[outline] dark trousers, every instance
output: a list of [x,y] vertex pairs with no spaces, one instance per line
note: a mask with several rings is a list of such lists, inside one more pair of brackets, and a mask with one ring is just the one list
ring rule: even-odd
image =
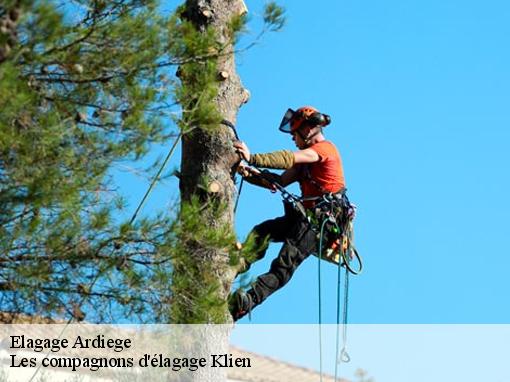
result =
[[291,278],[297,267],[311,254],[317,252],[317,234],[311,230],[309,224],[301,214],[290,207],[286,206],[284,216],[266,221],[254,227],[253,233],[255,233],[258,246],[257,260],[263,258],[265,254],[270,242],[282,242],[284,243],[277,257],[272,261],[270,269],[267,273],[260,275],[252,285],[252,288],[246,292],[251,295],[252,303],[252,308],[260,304],[269,296],[276,291],[284,286]]

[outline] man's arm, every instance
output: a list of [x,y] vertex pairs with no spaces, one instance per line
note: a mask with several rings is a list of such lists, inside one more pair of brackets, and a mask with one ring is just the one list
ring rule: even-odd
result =
[[314,150],[310,148],[302,150],[301,150],[294,152],[293,151],[294,158],[294,162],[295,164],[308,163],[314,163],[320,161],[320,157],[318,153]]
[[299,174],[298,168],[295,164],[292,168],[285,170],[280,177],[281,182],[279,183],[284,187],[285,187],[294,182],[298,180],[298,172]]
[[243,177],[246,181],[252,184],[275,191],[277,189],[271,184],[275,182],[284,187],[298,180],[298,170],[296,166],[291,167],[291,168],[284,171],[281,175],[266,171],[262,174],[257,170],[241,164],[238,169],[238,171]]
[[295,164],[306,163],[313,163],[321,160],[319,155],[314,149],[306,149],[293,152],[288,150],[284,150],[261,154],[251,154],[249,149],[244,142],[236,141],[234,146],[243,159],[249,163],[258,167],[272,168],[277,169],[291,169]]
[[241,163],[238,167],[237,171],[248,183],[275,191],[276,189],[269,180],[278,182],[280,185],[280,175],[268,172],[262,176],[260,172],[253,168],[247,166]]

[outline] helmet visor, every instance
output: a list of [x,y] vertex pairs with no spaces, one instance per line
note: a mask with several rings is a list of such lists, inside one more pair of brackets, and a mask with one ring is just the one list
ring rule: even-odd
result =
[[287,133],[291,133],[291,127],[290,123],[295,115],[295,111],[289,108],[285,113],[280,124],[279,129],[281,131]]

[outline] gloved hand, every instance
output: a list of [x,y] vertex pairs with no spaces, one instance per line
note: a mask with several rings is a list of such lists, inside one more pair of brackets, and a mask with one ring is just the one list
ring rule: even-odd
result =
[[237,152],[243,160],[244,159],[247,162],[249,162],[251,157],[250,151],[248,147],[244,142],[240,141],[234,141],[233,145],[236,150],[236,154]]

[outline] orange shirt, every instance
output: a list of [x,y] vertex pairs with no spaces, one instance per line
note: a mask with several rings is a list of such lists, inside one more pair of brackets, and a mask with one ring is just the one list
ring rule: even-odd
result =
[[[314,163],[300,164],[300,172],[298,180],[300,185],[301,191],[303,197],[321,196],[325,193],[336,193],[345,188],[345,182],[341,158],[337,149],[333,143],[325,140],[308,147],[319,154],[319,161]],[[311,207],[314,203],[305,203],[305,207]]]

